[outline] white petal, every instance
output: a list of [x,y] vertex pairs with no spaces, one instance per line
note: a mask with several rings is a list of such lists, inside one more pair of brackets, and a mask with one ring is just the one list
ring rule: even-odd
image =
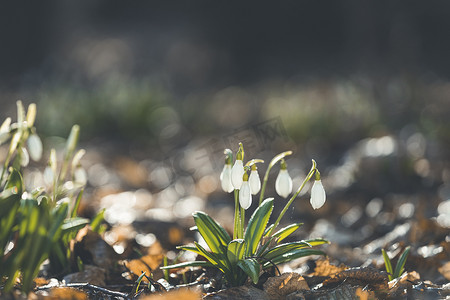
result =
[[243,182],[243,179],[244,169],[242,160],[236,160],[234,166],[232,167],[231,180],[233,185],[235,189],[240,189]]
[[242,207],[246,210],[247,209],[251,206],[252,201],[251,190],[250,185],[248,181],[244,181],[246,182],[243,182],[241,188],[239,192],[239,200],[241,207]]
[[292,180],[287,170],[280,170],[276,180],[275,186],[277,194],[285,198],[292,192]]
[[19,150],[20,165],[23,167],[25,167],[29,164],[29,160],[30,158],[28,152],[25,147],[21,147]]
[[261,188],[261,183],[259,175],[257,171],[258,170],[252,170],[249,177],[249,181],[248,179],[250,185],[252,194],[254,195],[258,194]]
[[86,185],[87,181],[87,175],[85,169],[81,167],[77,167],[75,171],[74,172],[74,179],[76,183],[78,183],[82,185]]
[[31,134],[33,135],[30,135],[27,141],[29,151],[31,158],[35,161],[37,161],[41,159],[43,150],[43,147],[41,139],[35,134]]
[[313,185],[312,189],[311,190],[311,195],[310,202],[313,208],[313,209],[317,209],[323,206],[326,200],[326,194],[322,184],[321,180],[316,180]]
[[220,179],[222,188],[225,192],[229,193],[233,191],[235,189],[234,188],[231,181],[231,176],[232,170],[231,165],[227,164],[225,164],[223,169],[220,175]]

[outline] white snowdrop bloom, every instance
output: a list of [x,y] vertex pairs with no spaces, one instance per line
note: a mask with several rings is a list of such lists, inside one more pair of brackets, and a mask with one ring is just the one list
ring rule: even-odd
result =
[[240,189],[243,182],[243,178],[244,170],[243,161],[238,159],[237,158],[233,167],[232,166],[231,176],[231,180],[233,185],[235,189]]
[[292,188],[293,184],[292,185],[292,180],[287,170],[288,169],[280,169],[280,171],[277,177],[275,184],[275,188],[278,195],[285,198],[292,192]]
[[80,166],[81,167],[77,167],[74,172],[74,178],[75,182],[80,184],[82,185],[86,185],[87,183],[87,174],[84,168]]
[[315,181],[311,189],[311,195],[310,202],[313,208],[313,209],[317,209],[323,206],[326,200],[326,194],[323,186],[321,180],[315,180]]
[[243,181],[239,193],[239,200],[241,207],[245,209],[246,210],[251,206],[252,200],[252,196],[251,189],[249,181]]
[[24,147],[20,147],[18,151],[19,152],[20,164],[22,167],[26,167],[29,163],[30,159],[27,149]]
[[232,192],[234,189],[231,179],[232,177],[232,171],[231,164],[225,164],[223,169],[220,175],[221,186],[224,191],[228,193]]
[[258,194],[261,188],[261,183],[259,175],[257,170],[255,169],[253,170],[252,168],[249,178],[249,182],[251,189],[251,193],[254,195]]
[[28,139],[27,141],[27,145],[29,150],[30,157],[35,161],[37,161],[41,159],[43,151],[43,147],[42,142],[38,135],[36,134],[31,134]]

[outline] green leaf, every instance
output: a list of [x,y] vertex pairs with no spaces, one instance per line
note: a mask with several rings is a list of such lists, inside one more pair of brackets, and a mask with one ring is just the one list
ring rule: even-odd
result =
[[383,258],[385,263],[385,267],[388,274],[389,281],[393,280],[393,276],[394,274],[393,270],[392,265],[388,256],[385,250],[383,249],[381,249]]
[[274,224],[272,224],[268,226],[264,232],[263,236],[265,237],[269,236],[268,235],[271,231],[271,230],[274,226]]
[[76,218],[65,219],[61,228],[64,234],[65,233],[75,231],[77,232],[87,224],[89,224],[89,219],[78,217],[74,217]]
[[10,167],[9,170],[10,173],[7,179],[6,186],[5,184],[5,189],[14,188],[14,187],[17,188],[17,194],[22,195],[23,191],[23,180],[22,176],[20,172],[14,168]]
[[242,260],[244,255],[245,249],[245,241],[242,239],[236,239],[231,241],[228,245],[227,250],[227,257],[230,262],[233,266],[235,264],[240,260]]
[[193,252],[198,254],[203,255],[201,251],[198,248],[190,246],[184,245],[186,246],[177,246],[176,248],[180,250],[188,251]]
[[404,251],[400,257],[397,263],[394,273],[394,278],[396,278],[400,277],[403,272],[406,261],[410,251],[410,246],[407,246]]
[[281,244],[276,246],[272,248],[262,255],[265,259],[272,260],[278,257],[297,249],[312,248],[310,247],[323,244],[328,243],[328,241],[321,239],[316,239],[314,240],[300,241],[296,242]]
[[273,264],[277,265],[278,264],[285,263],[298,258],[313,255],[321,255],[325,256],[326,254],[322,251],[321,250],[306,248],[308,249],[293,249],[288,252],[284,253],[283,255],[277,256],[263,264],[263,269],[270,267]]
[[206,242],[212,252],[219,253],[225,253],[228,244],[231,240],[230,236],[227,233],[221,226],[205,213],[201,212],[197,212],[193,214],[193,215],[197,228],[199,232]]
[[237,265],[252,279],[253,283],[257,284],[259,279],[260,268],[260,264],[259,263],[256,259],[252,258],[246,258],[248,259],[238,261]]
[[272,235],[277,238],[277,243],[281,242],[283,240],[298,229],[299,227],[303,225],[303,223],[296,223],[287,226],[281,229],[274,234]]
[[266,227],[273,209],[273,198],[267,198],[255,211],[251,217],[248,224],[247,228],[245,232],[244,238],[246,246],[246,256],[252,256],[256,251]]
[[189,262],[185,262],[172,265],[170,265],[161,267],[159,268],[163,270],[168,269],[182,268],[187,267],[194,267],[198,266],[203,267],[213,267],[214,265],[207,261],[193,261]]
[[227,274],[230,272],[230,268],[227,265],[226,257],[223,257],[224,253],[214,253],[206,251],[201,245],[196,242],[194,242],[195,245],[200,252],[202,256],[206,258],[208,261],[225,274]]
[[102,209],[101,211],[97,213],[97,214],[91,222],[90,224],[91,228],[94,232],[100,233],[101,225],[101,224],[104,219],[104,217],[105,209]]
[[75,218],[77,215],[77,213],[81,200],[84,190],[82,189],[81,189],[75,201],[71,214],[71,218]]

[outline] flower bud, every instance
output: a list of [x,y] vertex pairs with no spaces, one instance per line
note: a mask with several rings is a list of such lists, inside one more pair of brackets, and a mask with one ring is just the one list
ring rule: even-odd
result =
[[249,182],[251,189],[252,194],[254,195],[258,194],[261,188],[261,183],[259,175],[257,170],[255,166],[253,164],[252,169],[249,178]]
[[311,195],[310,202],[313,208],[313,209],[317,209],[323,206],[326,200],[326,194],[321,181],[320,179],[316,179],[311,189]]
[[220,175],[220,179],[222,188],[225,192],[229,193],[233,191],[234,189],[231,179],[232,177],[232,171],[231,164],[225,164],[223,169]]

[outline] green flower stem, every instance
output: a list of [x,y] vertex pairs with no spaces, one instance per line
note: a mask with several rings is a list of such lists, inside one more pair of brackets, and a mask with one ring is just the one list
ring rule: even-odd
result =
[[269,165],[266,171],[263,181],[262,187],[260,193],[259,206],[260,206],[264,198],[264,195],[268,179],[270,170],[272,166]]
[[294,200],[299,194],[302,190],[307,182],[311,179],[314,174],[316,170],[316,163],[313,159],[312,162],[312,166],[308,174],[301,185],[298,189],[296,193],[292,196],[278,217],[274,225],[270,230],[267,236],[271,236],[272,233],[274,229],[278,226],[280,221]]
[[239,201],[239,190],[235,189],[234,191],[235,205],[234,225],[233,235],[233,239],[237,239],[239,234],[240,229],[240,225],[239,206],[240,208]]
[[241,207],[241,217],[240,221],[241,223],[240,230],[240,234],[239,238],[241,238],[241,240],[244,236],[245,217],[245,209]]

